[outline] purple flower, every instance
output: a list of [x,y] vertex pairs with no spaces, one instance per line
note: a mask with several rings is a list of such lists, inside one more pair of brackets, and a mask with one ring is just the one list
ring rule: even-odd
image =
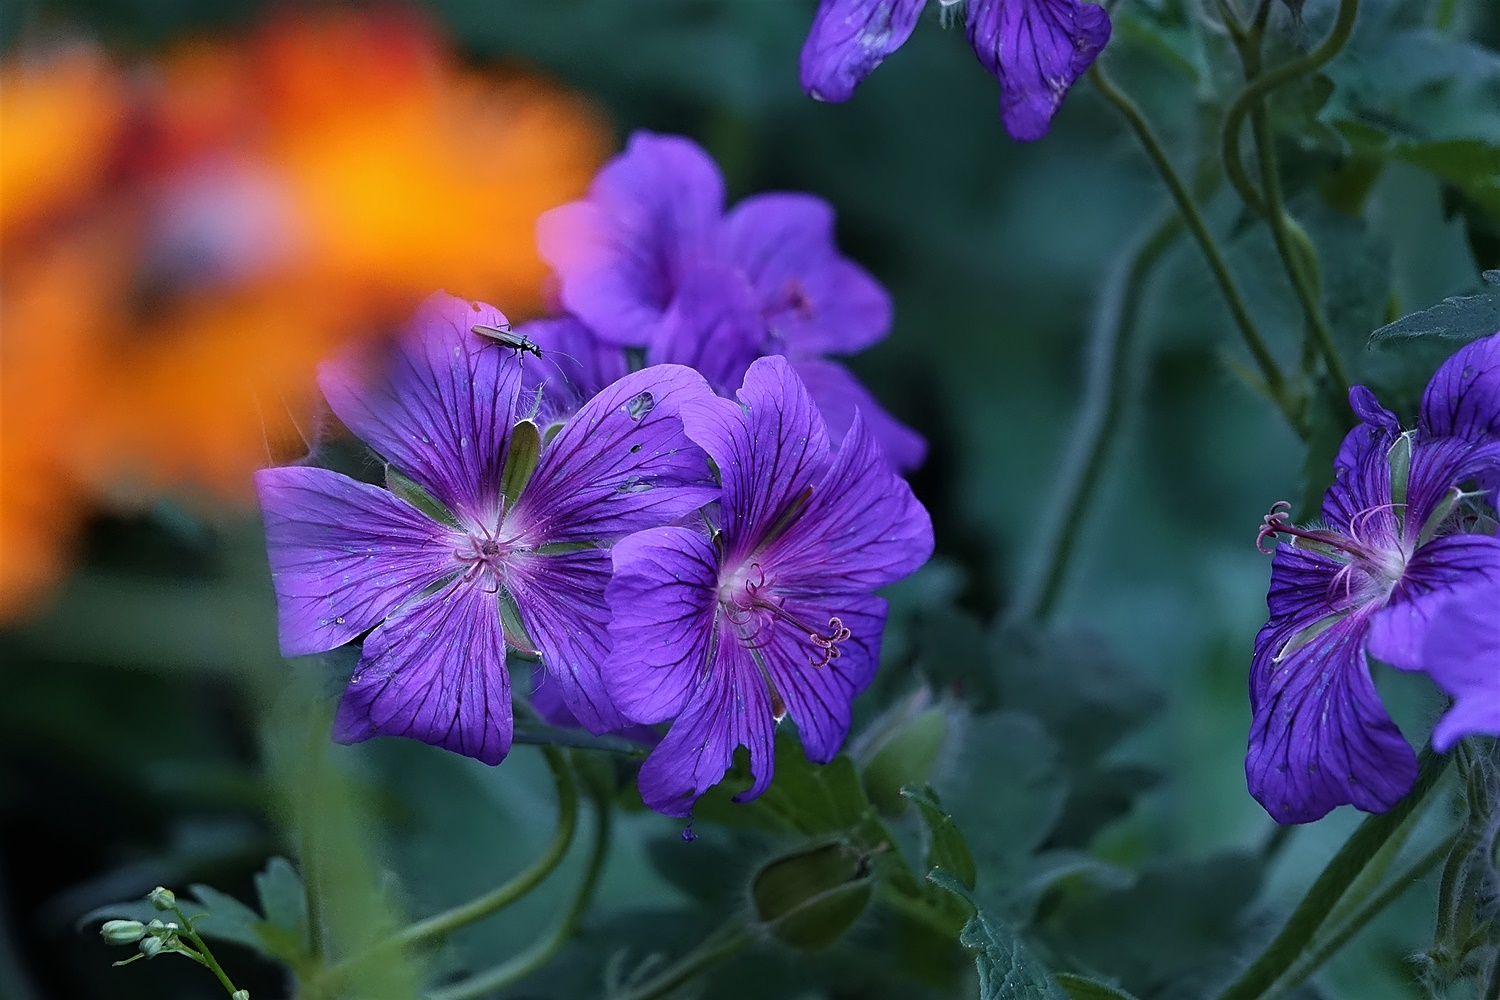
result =
[[688,816],[696,799],[726,774],[738,746],[747,747],[754,783],[739,799],[758,796],[772,780],[774,725],[788,714],[796,721],[809,759],[824,763],[834,758],[849,730],[852,699],[870,683],[877,666],[887,605],[871,592],[916,570],[934,547],[930,520],[907,486],[890,468],[857,414],[840,450],[833,454],[824,422],[789,362],[772,356],[750,364],[737,402],[720,398],[684,404],[681,415],[689,437],[711,456],[719,472],[723,492],[711,531],[663,526],[633,535],[614,547],[615,575],[608,590],[616,657],[606,680],[623,714],[641,723],[676,720],[639,772],[643,800],[667,815]]
[[[1500,471],[1500,339],[1500,334],[1464,348],[1442,366],[1426,390],[1416,431],[1405,431],[1363,386],[1351,390],[1351,404],[1363,423],[1347,436],[1336,462],[1337,477],[1323,504],[1324,527],[1307,529],[1290,526],[1281,503],[1268,515],[1261,539],[1283,534],[1293,540],[1276,550],[1268,599],[1270,619],[1257,637],[1249,685],[1253,718],[1245,769],[1250,791],[1279,823],[1308,822],[1347,802],[1367,811],[1384,811],[1406,794],[1416,777],[1416,757],[1382,705],[1371,680],[1366,657],[1372,655],[1402,669],[1427,671],[1443,686],[1444,669],[1428,653],[1435,612],[1449,600],[1500,581],[1500,541],[1479,494],[1464,488]],[[1450,745],[1445,734],[1434,742]]]
[[321,468],[276,468],[257,473],[284,655],[324,652],[369,633],[335,719],[334,738],[351,743],[379,734],[408,736],[495,764],[509,751],[512,726],[506,647],[538,654],[571,711],[596,733],[624,724],[599,675],[608,650],[609,613],[603,597],[612,562],[605,545],[631,532],[665,523],[714,499],[703,454],[684,437],[677,412],[685,401],[710,394],[700,375],[680,367],[653,368],[620,378],[587,402],[544,446],[536,425],[516,419],[523,363],[517,352],[470,332],[474,325],[501,326],[506,320],[495,308],[439,294],[428,299],[381,366],[353,356],[321,367],[319,382],[335,414],[388,463],[389,492]]
[[[1109,40],[1112,22],[1104,8],[1076,0],[966,0],[966,35],[979,60],[1001,85],[1000,113],[1007,131],[1016,140],[1031,141],[1044,136],[1068,89],[1088,68]],[[927,0],[822,0],[801,55],[801,86],[814,98],[834,102],[848,101],[857,85],[910,36]],[[939,0],[946,9],[960,0]]]
[[551,210],[538,223],[540,251],[558,275],[560,304],[603,344],[642,349],[647,363],[681,363],[697,368],[721,394],[738,387],[750,363],[760,356],[784,355],[799,367],[837,440],[848,430],[855,408],[862,410],[886,455],[900,470],[919,466],[926,451],[923,439],[884,412],[844,368],[824,356],[856,353],[882,340],[890,330],[892,311],[889,295],[872,276],[838,252],[832,211],[824,200],[804,194],[770,193],[748,197],[725,214],[722,178],[708,154],[687,139],[637,131],[622,154],[602,168],[586,199]]

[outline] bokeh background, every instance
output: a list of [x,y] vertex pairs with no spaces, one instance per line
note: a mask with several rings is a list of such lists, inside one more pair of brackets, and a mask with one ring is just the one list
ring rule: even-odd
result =
[[[529,750],[496,769],[389,740],[354,750],[321,745],[318,712],[339,686],[320,662],[281,662],[249,472],[318,449],[339,453],[311,386],[311,365],[348,338],[379,336],[435,287],[495,303],[515,319],[543,311],[549,290],[531,239],[537,213],[576,196],[632,128],[689,134],[718,158],[732,198],[771,189],[814,191],[836,206],[841,246],[888,284],[897,305],[894,335],[851,364],[889,409],[928,436],[932,456],[912,481],[937,521],[938,562],[897,598],[928,643],[892,641],[888,670],[944,672],[947,659],[984,655],[987,631],[1024,578],[1053,504],[1073,417],[1084,398],[1088,334],[1110,271],[1166,207],[1159,184],[1111,109],[1080,84],[1045,141],[1015,145],[998,126],[995,89],[956,32],[928,23],[843,107],[810,102],[797,85],[797,56],[815,5],[809,0],[448,0],[417,6],[274,5],[198,0],[21,1],[0,11],[0,337],[0,997],[214,997],[217,985],[184,962],[108,968],[116,956],[76,923],[90,909],[165,884],[204,882],[245,898],[268,855],[298,852],[281,821],[323,796],[349,803],[324,830],[354,878],[387,879],[391,906],[436,906],[498,881],[538,851],[552,823],[545,772]],[[1259,519],[1275,500],[1302,496],[1302,446],[1232,371],[1240,348],[1195,247],[1179,241],[1146,291],[1130,392],[1057,617],[1096,633],[1160,693],[1162,709],[1117,755],[1162,775],[1096,848],[1130,863],[1260,849],[1273,825],[1244,791],[1245,681],[1251,637],[1263,620],[1268,561],[1254,546]],[[1378,174],[1361,222],[1292,177],[1293,200],[1319,245],[1349,351],[1386,318],[1474,288],[1480,269],[1500,266],[1494,221],[1456,208],[1431,172],[1394,164]],[[1480,69],[1451,126],[1500,138],[1500,9],[1489,1],[1370,0],[1351,46],[1329,72],[1356,100],[1419,116],[1443,67],[1414,63],[1371,26],[1455,7],[1450,30]],[[1199,4],[1132,0],[1160,37],[1120,27],[1106,58],[1187,166],[1207,135],[1201,113],[1226,52],[1160,43],[1196,34]],[[1431,892],[1413,892],[1331,966],[1321,985],[1328,997],[1420,996],[1401,960],[1430,934]],[[1221,191],[1208,202],[1256,315],[1280,356],[1295,359],[1301,323],[1267,240]],[[596,913],[685,898],[648,860],[677,831],[659,817],[635,814],[624,824]],[[1267,909],[1295,896],[1358,819],[1346,810],[1292,835],[1257,897]],[[454,950],[499,958],[520,948],[557,898],[549,892],[457,937]],[[1419,740],[1437,707],[1422,685],[1380,676],[1399,722]],[[280,996],[279,972],[231,945],[224,957],[255,996]],[[1328,6],[1308,0],[1303,21],[1283,15],[1288,38],[1317,37]],[[751,861],[704,854],[732,894]],[[1323,163],[1314,144],[1290,152],[1291,171]],[[590,995],[557,972],[547,995]]]

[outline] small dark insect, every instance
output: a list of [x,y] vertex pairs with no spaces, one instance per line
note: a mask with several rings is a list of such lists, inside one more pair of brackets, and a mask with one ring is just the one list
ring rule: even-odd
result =
[[472,333],[485,337],[520,353],[528,353],[540,359],[544,353],[539,346],[524,335],[514,332],[508,323],[501,326],[474,325],[471,329]]

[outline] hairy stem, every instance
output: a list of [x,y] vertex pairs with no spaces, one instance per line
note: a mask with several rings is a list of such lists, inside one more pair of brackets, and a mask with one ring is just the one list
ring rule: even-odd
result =
[[669,994],[715,964],[739,954],[753,943],[753,937],[745,927],[732,923],[724,926],[677,961],[645,982],[617,994],[614,1000],[652,1000]]
[[1177,172],[1140,109],[1110,81],[1097,62],[1089,71],[1089,77],[1102,96],[1116,107],[1135,133],[1172,196],[1180,213],[1203,253],[1233,319],[1260,372],[1264,391],[1299,435],[1306,438],[1301,404],[1294,398],[1278,365],[1255,326],[1223,255],[1188,189]]
[[179,907],[173,906],[172,911],[179,921],[180,933],[191,941],[196,950],[187,954],[212,971],[221,984],[231,996],[237,992],[237,988],[222,968],[205,942]]
[[1422,756],[1418,778],[1411,792],[1386,813],[1370,816],[1360,825],[1330,861],[1292,913],[1282,930],[1240,977],[1219,994],[1217,1000],[1257,1000],[1300,958],[1335,907],[1369,862],[1410,815],[1419,807],[1442,776],[1449,758],[1426,751]]
[[1116,264],[1107,280],[1094,324],[1081,407],[1064,464],[1052,518],[1045,526],[1035,582],[1020,596],[1012,613],[1019,620],[1043,621],[1052,613],[1063,586],[1074,549],[1082,529],[1089,502],[1098,487],[1128,397],[1134,338],[1146,281],[1182,230],[1181,216],[1172,212],[1137,243],[1135,250]]
[[595,797],[596,826],[588,864],[581,882],[573,898],[550,932],[525,951],[505,962],[462,982],[430,993],[429,1000],[470,1000],[503,990],[527,978],[547,964],[574,936],[584,913],[591,902],[608,855],[612,831],[612,811],[609,803],[600,797]]

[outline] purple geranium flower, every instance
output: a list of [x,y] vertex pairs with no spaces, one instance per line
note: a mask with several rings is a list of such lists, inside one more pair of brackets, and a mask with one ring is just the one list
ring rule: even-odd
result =
[[278,606],[281,646],[287,656],[327,651],[370,632],[335,719],[334,738],[349,743],[380,734],[409,736],[494,764],[506,755],[513,734],[506,646],[538,655],[567,705],[586,727],[601,733],[624,724],[599,675],[608,649],[609,614],[603,597],[613,564],[605,543],[689,512],[716,497],[702,452],[685,438],[676,412],[685,401],[711,395],[701,376],[680,366],[649,369],[620,378],[591,399],[545,445],[536,425],[516,418],[523,363],[519,353],[470,332],[474,325],[501,326],[506,320],[495,308],[439,294],[426,301],[381,368],[353,356],[321,367],[319,381],[334,413],[388,463],[389,491],[319,468],[265,469],[256,476]]
[[560,305],[605,344],[642,349],[647,363],[684,363],[699,369],[722,394],[734,391],[755,357],[780,354],[797,366],[837,439],[847,432],[855,409],[861,410],[886,454],[899,469],[915,468],[926,454],[923,439],[884,412],[846,369],[825,356],[857,353],[886,337],[893,312],[888,294],[871,275],[838,252],[832,208],[810,194],[770,193],[747,197],[725,215],[723,181],[711,157],[688,139],[636,131],[625,151],[603,167],[585,199],[546,212],[537,225],[541,253],[558,275]]
[[1277,548],[1268,598],[1270,619],[1256,638],[1250,685],[1253,719],[1245,768],[1251,792],[1279,823],[1308,822],[1347,802],[1367,811],[1384,811],[1406,794],[1416,777],[1415,755],[1379,701],[1366,663],[1367,652],[1400,668],[1443,674],[1425,652],[1435,611],[1451,598],[1500,581],[1500,540],[1479,493],[1465,492],[1465,484],[1484,481],[1500,467],[1500,341],[1500,334],[1464,348],[1442,366],[1426,390],[1416,431],[1405,431],[1363,386],[1350,391],[1351,406],[1364,422],[1347,436],[1336,462],[1337,480],[1324,499],[1322,528],[1306,529],[1290,526],[1281,503],[1268,516],[1261,536],[1288,535],[1293,541]]
[[719,398],[688,403],[681,412],[687,435],[709,454],[721,475],[722,495],[712,532],[667,526],[633,534],[614,548],[615,574],[608,591],[616,659],[605,680],[624,715],[642,723],[676,721],[639,773],[643,800],[667,815],[688,816],[697,798],[724,776],[739,745],[748,748],[754,783],[739,799],[760,795],[772,778],[774,724],[788,714],[797,722],[808,758],[825,763],[835,756],[848,732],[852,699],[870,683],[877,666],[887,605],[871,592],[916,570],[933,551],[932,529],[927,513],[885,461],[857,413],[841,448],[833,454],[824,422],[795,371],[783,357],[754,361],[736,401]]
[[[1000,112],[1007,131],[1015,140],[1030,141],[1044,136],[1068,89],[1088,68],[1109,40],[1112,24],[1104,8],[1077,0],[966,0],[966,35],[979,60],[1001,84]],[[869,73],[909,38],[927,0],[822,0],[800,57],[802,87],[814,98],[834,102],[845,102]],[[946,9],[962,0],[939,0]]]

